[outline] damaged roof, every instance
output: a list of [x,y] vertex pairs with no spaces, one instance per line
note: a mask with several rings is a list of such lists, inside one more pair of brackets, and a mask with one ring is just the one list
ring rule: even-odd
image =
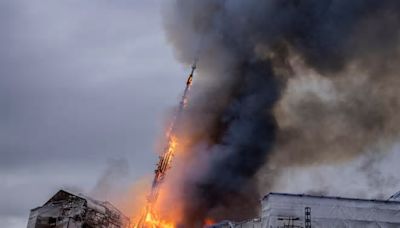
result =
[[[80,193],[73,193],[69,191],[65,190],[61,189],[63,190],[60,190],[51,197],[47,202],[42,205],[45,206],[51,203],[64,200],[68,198],[75,198],[75,197],[80,199],[86,201],[87,205],[87,207],[104,214],[108,210],[112,212],[112,213],[119,214],[123,215],[124,214],[113,205],[110,202],[106,201],[102,201],[96,200],[90,197]],[[31,210],[35,210],[38,208],[35,208]]]

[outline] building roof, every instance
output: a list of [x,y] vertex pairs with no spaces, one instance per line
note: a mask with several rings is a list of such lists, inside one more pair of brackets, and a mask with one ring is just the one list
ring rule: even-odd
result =
[[369,202],[383,203],[392,204],[399,204],[400,206],[400,201],[390,200],[391,199],[386,200],[368,199],[356,198],[342,197],[326,196],[320,195],[320,196],[304,194],[299,194],[281,193],[271,192],[263,197],[262,200],[266,200],[271,196],[278,196],[297,197],[311,198],[318,199],[316,198],[322,199],[341,200],[346,201],[350,201]]
[[[45,206],[53,202],[62,200],[66,198],[67,197],[75,197],[80,199],[86,201],[88,207],[96,211],[104,214],[107,210],[112,212],[113,213],[122,215],[127,218],[128,217],[124,216],[122,212],[109,202],[107,201],[102,201],[96,200],[90,197],[80,193],[73,193],[69,191],[65,190],[60,190],[52,196],[47,202],[42,205]],[[39,208],[35,208],[31,210],[35,210]]]

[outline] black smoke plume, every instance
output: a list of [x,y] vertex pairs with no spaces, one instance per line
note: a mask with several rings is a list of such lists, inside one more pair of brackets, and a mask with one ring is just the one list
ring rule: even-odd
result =
[[355,157],[369,149],[380,150],[398,138],[400,119],[397,114],[400,110],[399,45],[400,0],[264,0],[170,0],[165,5],[164,17],[167,34],[176,51],[177,57],[189,65],[198,54],[200,74],[196,79],[189,107],[185,115],[184,133],[191,141],[185,156],[190,157],[185,165],[187,172],[183,172],[181,196],[185,203],[185,220],[183,224],[187,227],[196,227],[206,218],[242,220],[257,215],[260,197],[273,186],[273,173],[292,165],[307,165],[325,162],[337,162]]

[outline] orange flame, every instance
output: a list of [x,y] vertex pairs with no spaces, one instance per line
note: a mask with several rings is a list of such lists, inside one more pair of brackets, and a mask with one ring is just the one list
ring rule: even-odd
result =
[[[177,226],[172,222],[166,221],[159,218],[159,217],[156,213],[156,201],[158,198],[161,190],[157,187],[152,189],[152,191],[148,197],[148,205],[142,213],[142,215],[138,223],[133,228],[174,228]],[[169,129],[167,132],[168,140],[167,146],[164,153],[162,161],[159,165],[158,169],[156,171],[156,181],[161,182],[164,177],[165,171],[171,167],[171,163],[174,156],[177,150],[178,146],[178,137],[171,132],[173,131]]]
[[213,219],[209,218],[207,218],[206,220],[205,218],[204,224],[207,225],[211,225],[215,224],[215,221]]
[[171,122],[170,126],[166,132],[166,140],[167,144],[160,158],[159,162],[155,171],[155,175],[152,186],[151,190],[147,198],[147,205],[140,218],[137,224],[132,227],[137,228],[175,228],[177,221],[173,222],[166,221],[159,219],[159,215],[155,213],[157,208],[156,204],[159,197],[161,191],[160,186],[163,182],[167,172],[167,170],[171,168],[171,164],[174,157],[177,151],[178,145],[178,138],[175,134],[176,123],[179,117],[183,110],[187,106],[188,100],[188,93],[192,84],[194,72],[196,68],[196,63],[192,67],[192,71],[186,83],[186,87],[183,94],[182,99],[179,105],[178,111]]
[[176,226],[172,223],[167,222],[156,218],[156,217],[153,213],[149,212],[147,212],[146,216],[145,214],[145,219],[143,223],[144,224],[140,224],[134,225],[134,228],[175,228]]

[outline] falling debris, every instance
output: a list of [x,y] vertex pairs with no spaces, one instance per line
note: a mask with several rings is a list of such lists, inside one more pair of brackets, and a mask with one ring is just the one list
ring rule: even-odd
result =
[[195,71],[197,67],[196,60],[192,66],[192,70],[186,82],[186,86],[179,105],[177,112],[174,116],[170,126],[167,131],[166,138],[167,144],[162,155],[159,157],[159,161],[156,168],[155,173],[150,192],[147,198],[147,204],[142,215],[139,220],[134,226],[136,228],[173,228],[174,224],[163,221],[160,219],[154,209],[154,206],[158,198],[161,185],[167,173],[167,169],[171,168],[171,163],[176,151],[178,140],[176,135],[176,131],[177,123],[184,109],[187,105],[188,94],[191,87]]
[[129,218],[125,216],[116,208],[108,202],[103,202],[95,200],[81,194],[73,194],[64,190],[60,190],[42,206],[31,210],[28,223],[27,228],[49,228],[53,227],[62,228],[130,228],[130,222]]

